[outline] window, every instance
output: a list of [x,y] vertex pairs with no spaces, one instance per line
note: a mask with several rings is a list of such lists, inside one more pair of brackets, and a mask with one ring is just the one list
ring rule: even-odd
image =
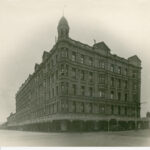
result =
[[76,112],[76,103],[74,102],[71,103],[70,112]]
[[72,88],[73,95],[76,95],[76,85],[74,84],[73,83]]
[[56,70],[56,79],[58,79],[58,70]]
[[48,95],[50,99],[51,96],[51,91],[49,89]]
[[93,113],[98,114],[99,112],[99,104],[93,104]]
[[89,113],[92,111],[92,104],[91,103],[87,103],[86,106],[86,112]]
[[43,66],[43,73],[46,73],[47,71],[47,66]]
[[63,112],[67,112],[68,110],[68,103],[64,101],[64,102],[61,103],[61,105]]
[[54,74],[52,74],[51,76],[52,84],[54,81]]
[[133,83],[133,90],[137,90],[137,84],[135,83]]
[[111,64],[110,69],[111,72],[114,72],[114,66],[115,65]]
[[113,99],[114,99],[114,91],[111,91],[110,98]]
[[56,57],[56,62],[58,62],[58,55],[54,56]]
[[50,63],[47,64],[47,68],[49,71],[50,67]]
[[66,86],[66,93],[68,96],[69,90],[69,85],[67,81]]
[[111,114],[114,114],[114,107],[115,106],[111,105]]
[[99,82],[100,84],[104,84],[105,82],[105,75],[104,74],[100,74],[99,77]]
[[118,70],[118,74],[121,74],[121,67],[119,65]]
[[81,95],[84,96],[85,94],[85,86],[81,86]]
[[102,97],[102,92],[103,91],[99,90],[99,97]]
[[121,100],[121,93],[119,92],[117,93],[118,99],[119,100]]
[[104,113],[105,111],[105,106],[101,105],[100,104],[100,109],[99,107],[100,113]]
[[93,96],[93,88],[91,86],[89,89],[89,96]]
[[81,80],[84,80],[85,79],[85,75],[84,70],[81,70]]
[[125,103],[128,99],[128,95],[129,94],[125,93]]
[[99,67],[104,69],[105,67],[105,62],[103,61],[99,61]]
[[63,30],[61,30],[61,36],[63,36]]
[[111,87],[114,87],[114,77],[111,77]]
[[127,116],[127,107],[125,107],[125,116]]
[[77,112],[81,112],[80,113],[84,111],[84,107],[83,103],[77,103]]
[[84,61],[84,55],[81,55],[81,62],[83,65]]
[[135,78],[137,77],[137,71],[135,69],[132,73],[132,77]]
[[124,82],[124,88],[127,89],[128,88],[128,84],[127,80],[125,81]]
[[62,49],[61,47],[61,56],[64,57],[68,57],[68,49],[63,47]]
[[76,61],[76,53],[74,52],[72,52],[72,61]]
[[65,89],[64,91],[65,86],[64,88],[64,82],[61,82],[61,93],[64,94]]
[[61,50],[61,57],[64,57],[64,47],[62,47]]
[[65,53],[65,57],[68,57],[68,48],[66,48]]
[[105,94],[103,90],[99,89],[99,97],[104,98],[105,96]]
[[66,76],[68,76],[68,69],[69,69],[68,65],[66,65]]
[[121,80],[119,78],[117,81],[117,88],[121,88]]
[[75,80],[76,76],[76,69],[74,68],[72,68],[72,78],[74,78]]
[[84,103],[81,103],[80,108],[81,112],[84,112]]
[[128,72],[126,67],[124,70],[124,75],[127,75],[127,71]]
[[105,66],[105,62],[101,62],[101,68],[103,68],[104,70]]
[[133,101],[137,101],[137,94],[135,92],[133,95]]
[[54,98],[54,88],[52,88],[52,94]]
[[65,65],[61,64],[61,74],[63,77],[64,73],[64,66]]
[[58,97],[58,86],[56,86],[56,94]]
[[118,113],[120,116],[121,109],[119,105],[118,108]]
[[44,79],[43,84],[43,88],[46,88],[46,81]]
[[92,66],[93,64],[93,58],[91,57],[89,57],[89,65]]
[[91,72],[89,72],[89,81],[92,82],[93,80],[93,73]]
[[51,60],[51,65],[53,68],[54,65],[53,60]]

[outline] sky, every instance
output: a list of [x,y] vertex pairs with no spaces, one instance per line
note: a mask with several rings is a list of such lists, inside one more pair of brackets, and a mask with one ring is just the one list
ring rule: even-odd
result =
[[70,37],[89,45],[93,45],[94,43],[93,38],[97,42],[104,41],[111,50],[111,52],[125,58],[129,57],[136,54],[142,60],[142,72],[141,95],[141,115],[145,116],[146,112],[150,110],[150,97],[149,93],[150,77],[150,10],[150,0],[0,0],[0,122],[4,122],[10,113],[15,111],[15,95],[20,86],[28,76],[28,75],[33,73],[35,63],[41,63],[43,51],[50,51],[55,43],[55,38],[57,35],[57,27],[59,19],[62,17],[64,9],[64,15],[67,19],[70,27]]

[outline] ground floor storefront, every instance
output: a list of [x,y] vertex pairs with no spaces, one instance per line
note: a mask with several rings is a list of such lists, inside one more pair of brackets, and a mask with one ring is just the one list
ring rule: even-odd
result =
[[59,131],[64,132],[79,132],[96,131],[121,131],[128,130],[141,129],[145,129],[149,128],[149,122],[145,121],[139,121],[131,120],[127,121],[121,120],[112,119],[106,120],[76,120],[69,120],[65,119],[67,120],[54,120],[45,122],[33,123],[21,125],[15,126],[9,126],[6,128],[10,129],[21,130],[30,131],[34,131],[51,132],[55,132]]

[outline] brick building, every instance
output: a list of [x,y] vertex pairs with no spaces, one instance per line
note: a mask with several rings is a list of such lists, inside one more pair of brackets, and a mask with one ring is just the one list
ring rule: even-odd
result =
[[135,128],[140,118],[140,105],[141,71],[141,60],[135,55],[127,59],[111,54],[111,51],[107,45],[103,42],[96,43],[92,46],[90,46],[74,40],[69,37],[69,25],[64,16],[60,20],[57,28],[58,32],[58,39],[56,43],[53,47],[50,52],[43,51],[42,62],[39,64],[35,64],[35,68],[34,73],[30,75],[20,88],[16,95],[16,112],[13,116],[13,124],[7,124],[29,130],[44,130],[42,131],[60,130],[64,131],[69,130],[112,130],[116,128],[127,129]]

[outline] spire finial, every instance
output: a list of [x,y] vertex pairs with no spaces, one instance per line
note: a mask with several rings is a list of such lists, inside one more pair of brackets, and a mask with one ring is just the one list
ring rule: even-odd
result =
[[64,5],[63,8],[63,16],[64,18],[65,6],[67,5]]

